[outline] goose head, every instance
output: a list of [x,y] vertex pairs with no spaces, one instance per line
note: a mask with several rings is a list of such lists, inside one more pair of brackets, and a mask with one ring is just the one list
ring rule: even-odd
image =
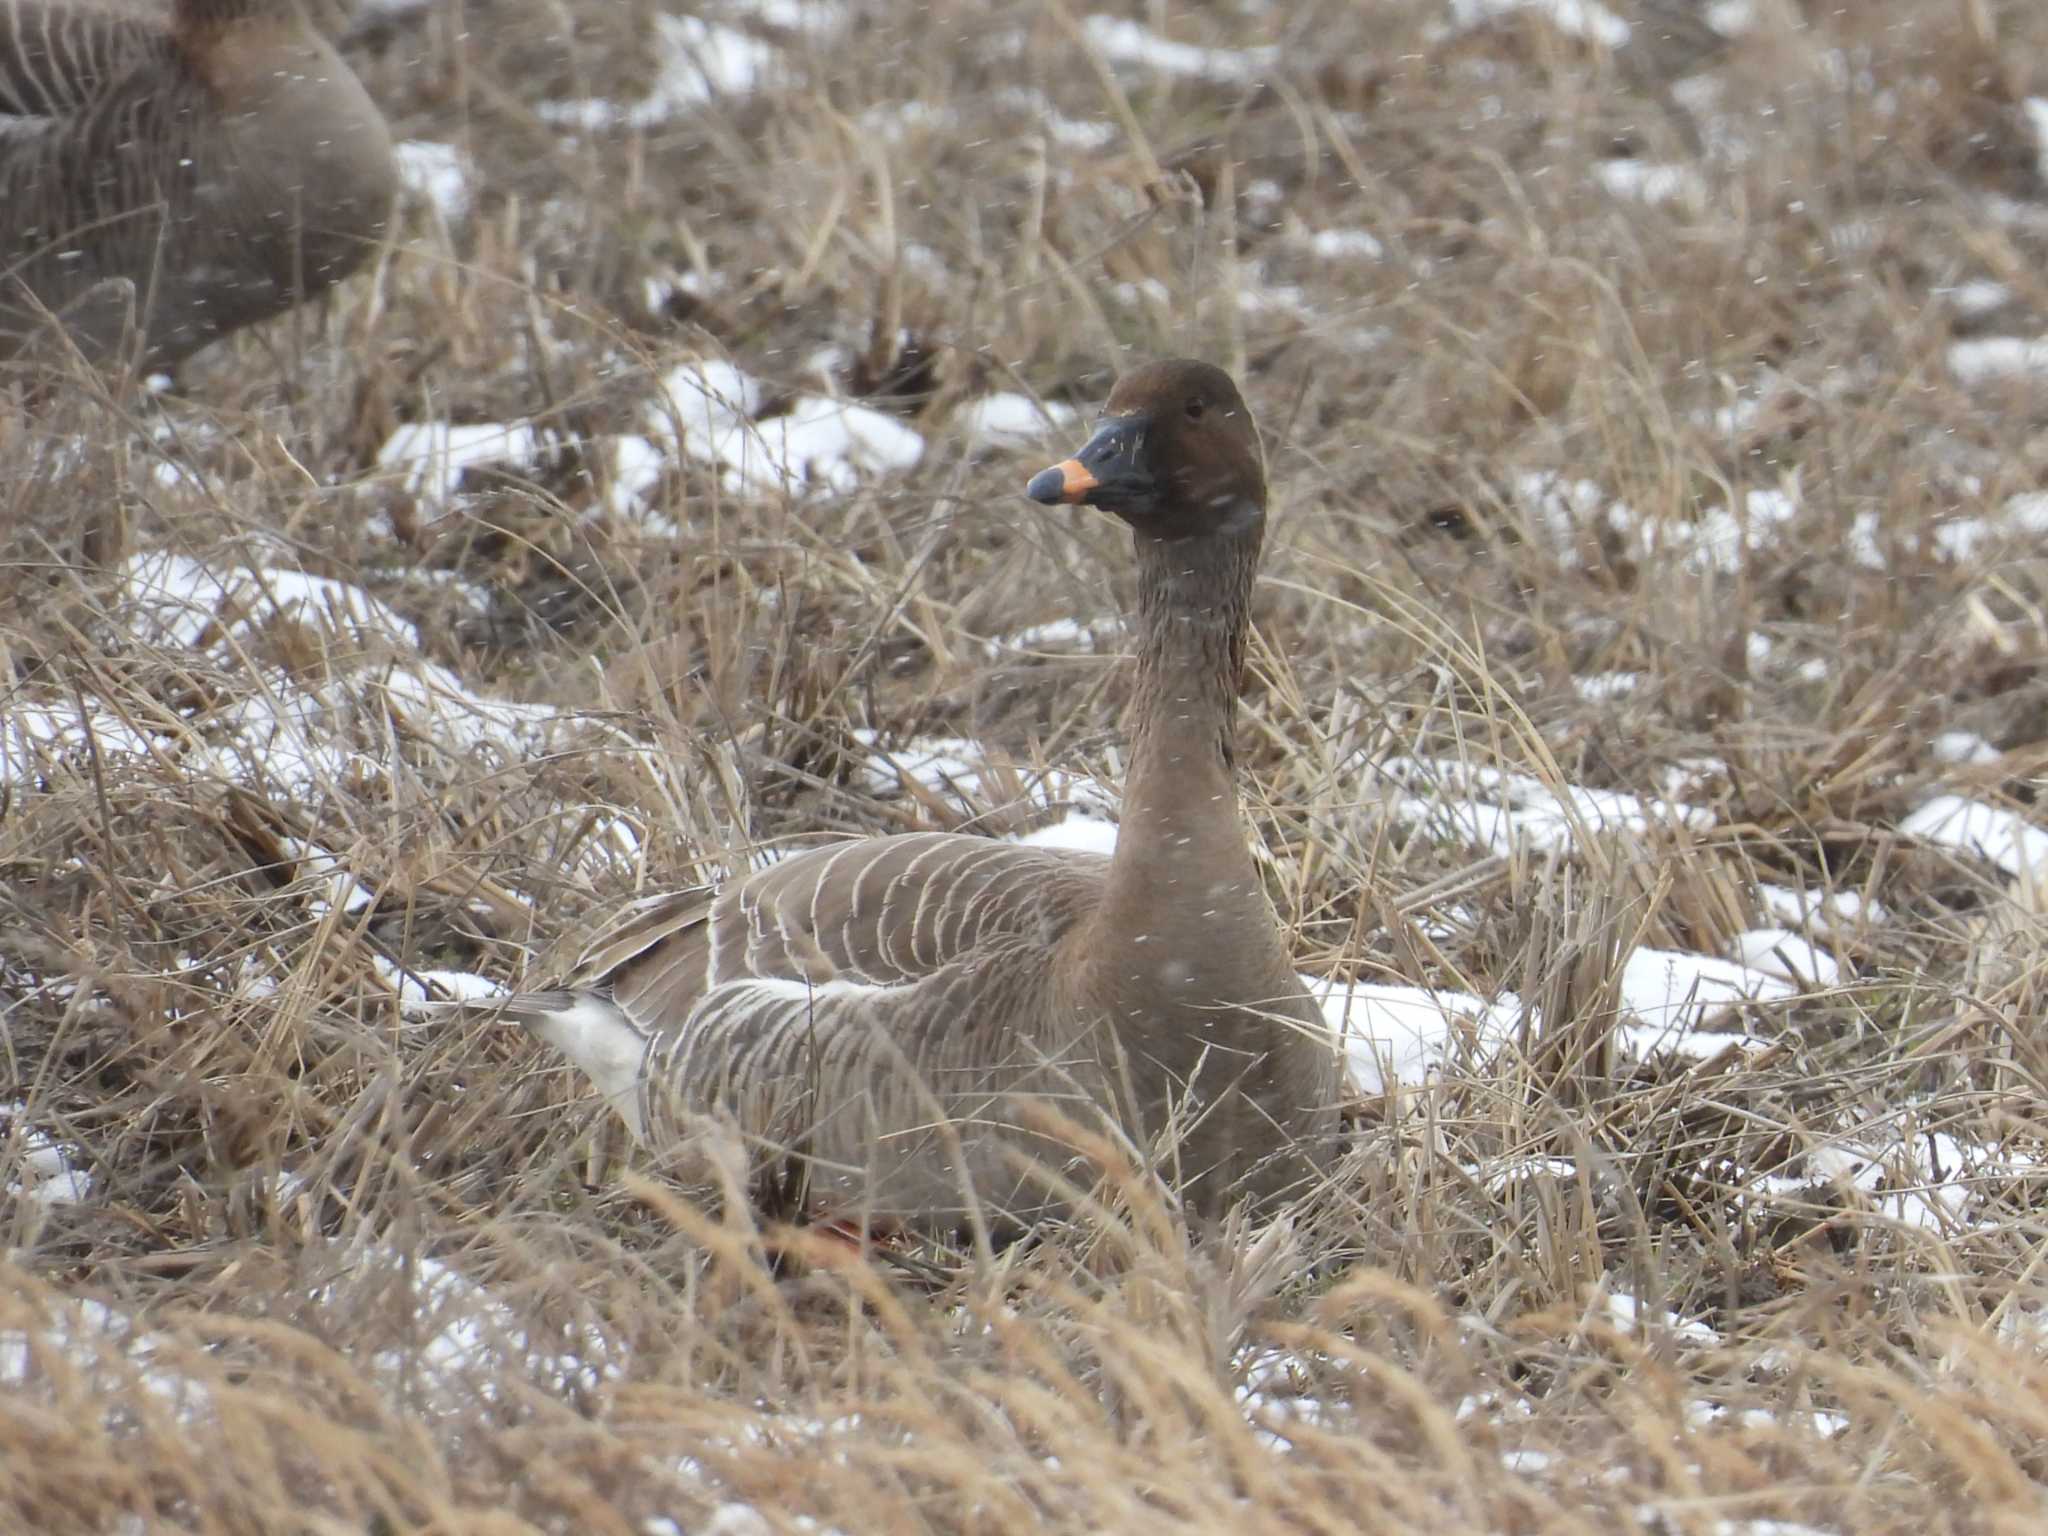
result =
[[1074,456],[1037,474],[1026,487],[1027,497],[1043,504],[1091,504],[1120,518],[1141,537],[1168,542],[1259,530],[1267,503],[1263,456],[1254,420],[1229,375],[1211,364],[1174,358],[1148,363],[1123,375],[1114,386],[1091,438]]

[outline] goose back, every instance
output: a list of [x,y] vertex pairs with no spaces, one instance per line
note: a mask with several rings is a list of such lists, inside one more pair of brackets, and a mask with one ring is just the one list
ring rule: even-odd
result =
[[48,328],[47,310],[89,358],[114,358],[132,322],[142,330],[145,361],[168,365],[241,326],[271,318],[347,276],[366,260],[388,228],[398,177],[387,125],[351,70],[291,0],[178,0],[168,15],[61,0],[0,0],[0,359],[14,355]]

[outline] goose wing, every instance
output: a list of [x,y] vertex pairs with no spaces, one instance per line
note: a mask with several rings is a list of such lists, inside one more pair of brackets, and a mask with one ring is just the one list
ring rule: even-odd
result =
[[168,59],[172,50],[169,30],[160,20],[121,9],[53,0],[0,0],[0,132],[11,118],[28,122],[64,117],[101,99],[114,81],[148,58]]
[[642,1139],[659,1147],[682,1141],[710,1114],[737,1128],[757,1168],[799,1162],[810,1198],[887,1217],[925,1218],[970,1207],[1013,1212],[1020,1188],[1013,1148],[1033,1140],[1011,1122],[1007,1104],[1017,1095],[1103,1103],[1102,1051],[1091,1026],[1059,1001],[1052,947],[1098,902],[1107,859],[949,834],[912,834],[814,849],[738,880],[645,903],[591,949],[565,989],[520,1000],[510,1012],[581,1064]]

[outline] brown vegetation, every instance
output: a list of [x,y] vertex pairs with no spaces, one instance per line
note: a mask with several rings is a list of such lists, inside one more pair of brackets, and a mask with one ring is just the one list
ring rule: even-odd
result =
[[[2048,378],[1973,372],[1953,344],[2048,330],[2048,190],[2029,108],[2048,12],[2029,3],[1758,0],[1753,30],[1718,42],[1675,0],[1629,10],[1638,39],[1613,49],[1531,10],[1454,28],[1441,0],[1131,10],[1190,46],[1280,50],[1245,81],[1130,65],[1071,8],[859,3],[819,30],[795,7],[710,14],[774,50],[756,87],[588,133],[541,109],[586,95],[640,100],[662,35],[652,1],[445,0],[361,26],[346,52],[401,137],[458,145],[476,164],[466,216],[410,202],[390,258],[317,305],[195,356],[165,397],[118,399],[85,372],[11,382],[0,428],[0,1191],[0,1525],[45,1532],[1316,1530],[2019,1533],[2043,1514],[2042,942],[2038,883],[1913,834],[1907,818],[1939,792],[2031,815],[2048,736],[2048,587],[2019,496],[2048,474]],[[1019,762],[1113,771],[1124,680],[1103,654],[983,645],[1043,620],[1119,612],[1117,530],[1020,498],[1043,453],[971,441],[962,403],[995,388],[1088,406],[1131,357],[1209,355],[1245,379],[1276,486],[1243,753],[1271,883],[1305,971],[1523,997],[1543,1020],[1507,1049],[1456,1049],[1432,1082],[1356,1102],[1353,1149],[1287,1229],[1190,1235],[1105,1148],[1105,1209],[995,1262],[773,1269],[743,1213],[701,1214],[629,1162],[580,1084],[509,1027],[408,1025],[397,980],[431,967],[537,982],[635,893],[715,872],[748,846],[841,831],[1034,823],[1000,776],[975,800],[868,784],[858,732],[975,736]],[[678,359],[725,355],[788,396],[817,391],[826,350],[834,382],[925,433],[922,463],[841,494],[743,496],[683,457],[626,513],[611,450]],[[1828,931],[1839,982],[1741,1019],[1765,1049],[1636,1056],[1617,1048],[1617,966],[1639,944],[1714,955],[1767,918],[1762,882],[1883,904]],[[1405,756],[1655,796],[1679,773],[1713,820],[1497,852],[1402,818],[1380,764]],[[376,457],[401,424],[520,420],[544,440],[439,502]],[[336,579],[295,607],[251,579],[167,618],[162,557]],[[1054,130],[1024,91],[1114,132],[1094,147]],[[39,1187],[54,1145],[91,1180],[81,1201]],[[1940,733],[1969,731],[1995,751],[1958,763]],[[1827,1151],[1890,1148],[1860,1180]],[[489,718],[457,690],[548,710]],[[1311,237],[1365,229],[1380,257]]]

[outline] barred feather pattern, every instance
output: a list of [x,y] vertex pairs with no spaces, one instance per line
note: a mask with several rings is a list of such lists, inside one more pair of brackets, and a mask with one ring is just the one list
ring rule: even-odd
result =
[[637,1109],[645,1140],[671,1146],[712,1114],[733,1123],[761,1167],[799,1157],[813,1203],[892,1221],[943,1213],[1023,1217],[1038,1205],[1029,1162],[1064,1159],[1054,1145],[1017,1124],[1014,1109],[1026,1098],[1051,1102],[1084,1124],[1114,1096],[1099,1030],[1063,1000],[1049,955],[1099,899],[1108,860],[938,833],[859,841],[798,855],[712,894],[692,891],[643,916],[637,932],[618,932],[594,958],[601,973],[590,977],[648,1042]]
[[398,181],[388,127],[359,81],[292,0],[178,0],[167,15],[66,0],[0,0],[0,318],[0,359],[13,355],[49,328],[44,311],[59,314],[71,339],[94,360],[111,357],[135,323],[146,337],[145,361],[169,364],[233,329],[270,318],[339,281],[369,258],[388,226]]

